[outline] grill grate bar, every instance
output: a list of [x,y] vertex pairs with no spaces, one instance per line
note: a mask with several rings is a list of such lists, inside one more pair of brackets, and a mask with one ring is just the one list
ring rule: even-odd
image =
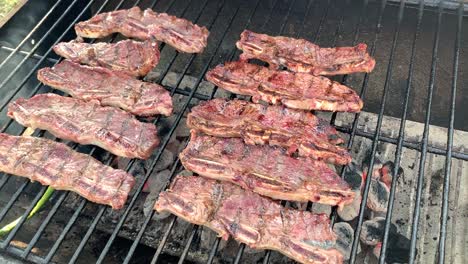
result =
[[[5,86],[8,82],[18,71],[23,65],[36,51],[42,43],[49,35],[53,30],[59,24],[62,19],[66,17],[66,14],[70,11],[77,1],[78,0],[74,0],[72,4],[68,6],[66,10],[63,13],[47,31],[37,43],[31,50],[28,55],[24,57],[22,61],[17,65],[0,84],[0,89]],[[52,49],[52,47],[44,54],[44,58],[45,57],[49,54]],[[67,29],[62,35],[61,37],[65,36],[69,29]],[[30,73],[32,75],[35,71],[38,68],[34,68]],[[78,19],[84,13],[80,13],[77,18]],[[91,6],[92,0],[87,6],[87,7]],[[41,59],[40,62],[44,61],[44,59]],[[19,88],[23,86],[25,84],[22,84]],[[2,111],[4,106],[2,106],[1,109]],[[24,79],[26,80],[30,77],[28,77]],[[54,45],[58,42],[56,42],[52,45]],[[10,100],[12,99],[8,99],[7,102]],[[86,10],[85,8],[83,11]],[[61,39],[60,37],[59,40]]]
[[[421,146],[420,142],[412,142],[414,141],[403,140],[403,147],[410,149],[421,151]],[[429,145],[428,143],[427,150],[430,153],[441,155],[446,155],[448,150],[440,148],[434,145]],[[379,140],[385,143],[398,144],[399,138],[394,138],[382,135],[381,135]],[[452,151],[452,156],[457,159],[468,160],[468,153],[456,151]],[[373,138],[373,133],[367,132],[363,130],[356,129],[354,133],[358,136],[369,138]],[[346,133],[352,133],[353,128],[346,127],[335,125],[336,129],[341,132]]]
[[[93,221],[84,237],[81,241],[79,246],[75,252],[70,263],[74,263],[79,255],[86,244],[90,236],[93,232],[96,227],[106,208],[105,206],[101,206],[96,217]],[[130,171],[136,159],[132,159],[127,166],[125,170],[128,172]],[[206,1],[196,19],[196,22],[202,14],[202,12],[205,7],[207,3]],[[178,53],[177,52],[169,64],[169,69],[177,57]],[[174,95],[176,89],[174,87],[171,92],[171,96]],[[192,59],[189,61],[188,65],[190,65],[193,61],[193,57],[196,55],[192,55]],[[187,66],[183,72],[182,76],[185,74],[189,67]],[[156,124],[159,119],[159,117],[152,123]],[[188,10],[189,5],[188,4],[183,13],[184,14],[186,10]],[[167,73],[167,70],[163,75],[162,81]],[[160,49],[162,49],[164,43],[160,44]],[[168,9],[171,7],[174,2],[172,2]],[[163,152],[161,148],[161,153],[157,154],[159,155]],[[181,78],[178,83],[180,84]],[[153,7],[155,3],[151,6]],[[159,156],[156,158],[159,159]]]
[[80,214],[83,208],[84,208],[88,201],[85,199],[81,199],[81,201],[78,207],[68,222],[64,229],[59,236],[47,255],[45,259],[45,263],[49,263],[55,254],[60,245],[63,241],[65,237],[76,221]]
[[26,220],[29,214],[33,209],[35,205],[39,200],[45,192],[47,188],[46,186],[41,186],[41,190],[39,191],[31,204],[26,210],[27,211],[23,214],[18,223],[14,228],[8,235],[4,241],[0,244],[0,248],[4,249],[4,248],[8,246],[11,241],[14,237],[16,233],[22,225]]
[[[221,241],[221,238],[219,237],[217,237],[210,251],[210,252],[207,263],[210,264],[214,261],[214,258],[217,252],[219,245]],[[269,254],[268,252],[267,254]]]
[[175,215],[172,215],[172,220],[171,220],[167,229],[159,245],[151,262],[151,264],[155,264],[159,258],[160,254],[161,254],[165,244],[166,244],[167,240],[174,225],[177,218]]
[[184,248],[184,250],[178,262],[178,264],[183,264],[184,261],[187,255],[194,237],[197,233],[199,229],[199,227],[198,225],[194,225],[192,229],[191,233]]
[[[52,49],[52,46],[58,43],[66,34],[71,28],[73,24],[77,22],[79,18],[83,15],[87,8],[89,8],[94,1],[95,0],[91,0],[86,6],[78,15],[72,23],[52,45],[47,51],[44,55],[36,64],[33,68],[13,91],[6,101],[0,106],[0,111],[2,111],[5,107],[15,95],[19,92],[26,82],[36,71],[49,54]],[[13,76],[21,67],[25,63],[29,57],[31,57],[42,42],[46,38],[65,16],[71,9],[76,2],[76,0],[72,4],[68,6],[68,7],[60,17],[48,31],[44,35],[38,42],[30,52],[16,67],[3,81],[0,85],[0,89],[4,87]]]
[[[63,0],[59,0],[55,2],[55,3],[42,18],[37,24],[23,39],[17,46],[14,50],[13,48],[10,53],[4,60],[0,65],[0,69],[15,55],[26,42],[41,26],[55,9],[62,1]],[[40,43],[39,43],[35,46],[39,46]],[[33,52],[28,52],[31,53],[35,53]]]
[[413,214],[413,220],[411,233],[411,237],[410,254],[409,263],[411,264],[415,263],[415,255],[419,220],[420,214],[421,204],[421,200],[423,185],[423,180],[425,172],[425,163],[426,159],[428,142],[431,111],[432,100],[432,96],[434,88],[439,43],[440,37],[440,31],[442,19],[442,15],[443,7],[441,3],[439,6],[439,12],[437,20],[437,26],[434,40],[434,44],[432,54],[432,59],[431,68],[426,111],[426,115],[423,135],[421,152],[421,156],[419,165],[419,169],[417,179],[417,189],[416,193],[415,206]]
[[[143,224],[138,233],[136,238],[135,238],[129,251],[127,254],[123,263],[129,263],[133,254],[141,240],[148,225],[153,216],[155,211],[151,210],[149,214],[147,215]],[[170,184],[175,175],[176,170],[179,166],[180,165],[180,161],[177,157],[177,159],[174,163],[170,172],[170,176],[168,181],[166,184],[165,188],[167,188]]]
[[[354,32],[354,37],[352,45],[356,45],[358,41],[359,37],[360,29],[361,28],[365,12],[368,7],[368,0],[364,0],[362,8],[360,12],[359,18]],[[354,139],[358,131],[357,127],[359,116],[359,114],[355,114],[351,129],[349,133],[350,135],[346,148],[350,151],[354,142]],[[331,217],[330,221],[332,225],[336,222],[337,214],[336,207],[333,207],[332,210]],[[334,112],[332,116],[330,123],[335,126],[336,117],[338,113]],[[365,94],[364,83],[361,89],[360,96],[362,99]],[[347,83],[347,79],[348,75],[343,76],[342,82],[345,86]],[[373,49],[376,43],[377,37],[376,35],[372,44],[372,49]],[[345,170],[343,166],[340,175],[343,179]],[[383,13],[383,9],[380,15],[380,20]],[[369,137],[373,136],[370,133]],[[373,52],[371,49],[371,54]]]
[[[445,155],[443,195],[438,252],[439,263],[444,263],[447,229],[452,158],[468,160],[468,153],[463,149],[453,149],[454,124],[457,89],[462,32],[462,23],[465,16],[464,10],[465,4],[458,2],[458,9],[454,11],[448,9],[447,1],[441,1],[436,8],[429,8],[425,6],[424,0],[420,0],[419,4],[414,5],[403,0],[398,3],[388,3],[384,0],[371,8],[368,0],[363,0],[363,6],[355,28],[353,44],[356,44],[364,24],[364,14],[374,8],[379,9],[373,39],[370,44],[370,55],[374,56],[380,36],[384,36],[382,24],[384,14],[388,13],[386,7],[399,5],[398,14],[393,34],[393,38],[381,101],[375,130],[370,132],[358,128],[360,113],[355,114],[351,126],[335,126],[337,113],[333,113],[330,123],[339,131],[350,135],[347,144],[348,149],[352,149],[356,136],[371,139],[372,143],[369,171],[373,169],[376,153],[379,143],[388,143],[396,145],[395,160],[392,174],[396,176],[402,158],[403,148],[415,150],[421,153],[416,184],[416,201],[412,216],[410,258],[410,263],[415,263],[415,252],[418,239],[418,228],[421,206],[423,183],[427,153]],[[429,131],[433,90],[435,85],[438,55],[438,48],[443,14],[451,14],[458,15],[455,43],[449,119],[446,147],[429,144]],[[174,133],[193,98],[206,101],[214,98],[218,87],[214,87],[210,96],[197,91],[206,72],[215,58],[222,59],[215,55],[229,32],[232,36],[231,27],[241,7],[236,5],[228,10],[237,9],[227,26],[223,23],[221,30],[225,30],[217,44],[215,52],[204,57],[202,73],[196,80],[194,88],[187,90],[179,88],[187,73],[198,56],[194,54],[190,56],[181,73],[177,77],[176,85],[163,86],[172,95],[176,94],[183,95],[186,100],[171,127],[155,154],[156,158],[152,160],[147,173],[143,177],[143,181],[139,184],[112,232],[97,262],[103,263],[116,238],[120,233],[132,208],[141,194],[144,185],[154,170],[173,133]],[[431,69],[428,88],[428,99],[422,139],[417,140],[405,138],[405,129],[415,66],[416,43],[422,30],[423,11],[437,13],[437,27],[433,41]],[[392,73],[395,56],[399,33],[406,8],[419,8],[414,35],[411,51],[403,108],[398,137],[384,136],[381,132],[388,90],[391,90],[390,83],[395,74]],[[50,250],[43,257],[30,252],[39,240],[50,222],[68,195],[68,191],[53,194],[57,199],[25,249],[20,248],[10,243],[25,222],[32,209],[45,190],[45,186],[41,186],[41,191],[34,197],[32,202],[21,216],[19,224],[8,235],[7,239],[0,242],[0,249],[27,260],[43,263],[51,261],[84,209],[89,202],[81,197],[78,206]],[[50,61],[47,57],[52,48],[39,58],[33,51],[29,52],[20,51],[22,46],[56,8],[62,0],[58,0],[40,21],[15,48],[9,48],[8,60],[18,52],[25,56],[22,62],[28,58],[37,59],[35,66],[16,88],[5,98],[7,101],[0,106],[0,111],[4,110],[9,101],[17,95],[24,88],[26,83],[45,60]],[[326,5],[320,15],[312,40],[314,43],[319,40],[326,21],[330,20],[330,10],[341,3],[337,0],[329,0],[315,1],[307,1],[307,8],[303,20],[309,16],[309,10],[313,5],[316,10],[320,6]],[[391,185],[379,263],[385,263],[390,233],[391,220],[395,203],[397,182],[394,177]],[[355,230],[350,263],[356,263],[357,247],[366,209],[366,202],[369,192],[371,179],[366,179],[362,200]],[[101,205],[96,205],[97,212],[69,262],[75,264],[108,207]],[[281,34],[290,20],[289,15],[296,1],[283,2],[280,9],[278,1],[274,0],[269,17],[261,20],[260,30],[265,28],[278,7],[281,11],[279,25]],[[151,210],[144,220],[125,258],[124,263],[129,263],[142,240],[155,212]],[[192,228],[183,248],[179,262],[183,264],[194,244],[204,227],[191,224]],[[25,179],[0,212],[0,222],[5,217],[29,185],[30,181]],[[153,257],[151,263],[156,263],[161,254],[177,220],[177,216],[170,216],[168,225]],[[346,8],[336,13],[335,22],[336,27],[332,41],[335,44],[343,29]],[[162,83],[180,54],[176,51],[168,66],[164,68],[155,83]],[[217,238],[211,246],[207,263],[213,263],[222,239]],[[212,9],[219,8],[215,17],[210,19],[210,28],[215,25],[221,11],[225,11],[225,4],[230,1],[223,1],[222,4],[211,4]],[[90,0],[83,10],[57,40],[55,44],[70,30],[72,25],[79,19],[95,0]],[[370,74],[364,74],[360,95],[363,100],[367,92]],[[17,66],[0,85],[0,88],[11,85],[13,77],[21,67]],[[177,157],[172,167],[169,179],[166,184],[167,189],[180,165],[180,161]],[[240,244],[234,263],[241,263],[246,244]],[[0,181],[0,190],[4,187],[12,176],[5,174]],[[128,172],[133,170],[137,162],[132,158],[124,169]],[[273,255],[266,249],[262,262],[268,264]],[[39,93],[44,84],[38,83],[31,92],[26,91],[32,95]],[[2,132],[6,131],[14,122],[12,118],[1,127]],[[226,58],[231,60],[236,57],[238,51],[235,47]],[[337,219],[336,207],[332,207],[331,224]],[[208,3],[213,1],[206,0],[196,20],[191,21],[198,21]],[[247,28],[259,5],[258,0],[247,23]],[[116,157],[109,154],[105,163],[110,165]],[[183,9],[183,13],[191,8],[192,0]],[[297,38],[305,29],[305,21],[300,28]],[[125,0],[121,0],[115,9],[121,8]],[[348,74],[341,80],[345,85],[348,81]],[[110,0],[106,0],[97,13],[105,7]],[[45,131],[36,131],[41,138]],[[113,34],[110,43],[116,39],[117,34]],[[160,121],[160,116],[152,122],[156,124]],[[4,60],[0,65],[0,69],[7,64]],[[78,1],[74,0],[65,12]],[[177,1],[172,0],[167,10]],[[350,1],[346,1],[346,7],[350,7]],[[90,156],[98,148],[93,147]],[[134,6],[139,4],[141,0],[136,0]],[[286,5],[290,6],[286,15]],[[344,176],[344,166],[340,174]],[[50,34],[51,28],[43,38]],[[37,49],[40,42],[33,47]],[[165,47],[164,42],[159,49]],[[155,0],[152,7],[159,1]],[[188,140],[180,144],[187,144]],[[201,6],[197,4],[197,10]],[[247,12],[251,12],[250,6]]]
[[[418,16],[415,34],[414,35],[411,51],[411,55],[407,82],[406,87],[405,99],[404,103],[403,112],[400,125],[398,140],[396,151],[394,165],[395,163],[394,169],[391,175],[397,175],[400,164],[403,145],[405,134],[405,128],[407,116],[409,98],[412,86],[413,74],[415,57],[416,45],[420,32],[421,28],[422,20],[424,9],[424,2],[425,1],[421,0],[419,6]],[[384,229],[384,233],[382,241],[381,254],[379,260],[379,264],[384,264],[385,262],[387,247],[392,216],[396,190],[397,181],[395,176],[390,189],[388,208],[387,209],[385,225]]]
[[[163,151],[167,145],[170,139],[181,119],[185,111],[188,107],[190,102],[199,86],[203,78],[205,72],[207,71],[210,64],[214,57],[216,52],[212,54],[212,55],[209,61],[205,65],[204,69],[202,70],[203,74],[199,77],[186,102],[183,106],[181,112],[177,116],[175,121],[168,134],[166,139],[160,147],[159,151],[151,165],[151,169],[144,177],[142,183],[138,187],[127,208],[120,219],[113,232],[111,236],[99,257],[96,263],[102,263],[103,260],[113,242],[124,223],[129,212],[143,188],[144,184],[147,180],[151,174],[153,170]],[[225,4],[223,0],[223,4],[219,5],[216,15],[210,24],[209,29],[212,26],[219,16],[220,12],[223,8]],[[223,35],[223,38],[230,27],[233,21],[234,16],[233,16],[227,28]],[[181,82],[185,73],[181,75],[180,82]],[[193,54],[191,62],[195,56]],[[220,46],[215,50],[217,51]],[[175,87],[178,87],[178,83]]]
[[[372,173],[374,165],[376,153],[380,135],[386,101],[387,93],[389,89],[390,80],[392,75],[394,57],[401,25],[403,18],[404,12],[405,0],[402,0],[400,3],[398,16],[397,23],[394,34],[391,47],[390,56],[387,68],[387,73],[385,79],[384,88],[382,97],[380,101],[381,105],[378,117],[375,135],[373,139],[371,156],[368,170],[371,174]],[[354,239],[350,259],[350,263],[354,263],[357,255],[357,244],[358,244],[364,217],[364,213],[366,208],[372,175],[369,175],[366,179],[364,190],[362,197],[358,219],[357,225],[355,229]],[[384,0],[382,10],[385,8],[385,2]],[[379,29],[376,33],[380,33]],[[381,21],[379,21],[380,26]]]
[[[63,230],[61,234],[59,239],[55,242],[53,247],[49,254],[52,257],[56,250],[57,250],[63,239],[65,237],[69,230],[73,225],[79,215],[84,207],[85,206],[82,206],[78,207],[75,213],[76,216],[72,217],[69,221],[67,225],[67,228]],[[36,233],[35,237],[37,237],[37,239],[32,239],[28,245],[29,249],[33,247],[44,230],[41,230]],[[101,11],[107,3],[109,1],[107,1],[95,12],[97,13]],[[93,147],[89,155],[93,155],[93,154],[97,147]],[[115,9],[119,8],[123,4],[124,0],[122,0]],[[40,82],[36,87],[35,91],[37,91],[42,84]],[[111,157],[108,161],[106,165],[109,165],[113,159],[113,157]],[[46,226],[51,219],[49,217],[48,221],[44,222],[43,225]],[[10,233],[14,236],[15,230],[14,230]],[[27,254],[30,252],[26,251],[22,254]],[[78,144],[75,144],[74,148],[78,146]],[[25,213],[26,216],[30,213]],[[20,227],[22,224],[22,222],[20,222]],[[114,38],[115,40],[115,35]]]
[[460,1],[458,9],[458,13],[457,30],[455,43],[455,47],[453,68],[452,85],[450,109],[449,126],[447,140],[447,154],[445,164],[445,172],[443,188],[443,195],[442,208],[440,232],[439,245],[438,249],[439,251],[439,263],[445,263],[445,247],[447,228],[448,213],[449,201],[450,181],[452,161],[453,136],[454,132],[454,127],[455,111],[457,87],[460,50],[462,34],[463,9],[463,5]]
[[[290,5],[288,7],[287,13],[284,17],[284,19],[281,24],[278,34],[281,35],[285,27],[290,15],[292,9],[296,1],[297,0],[292,0],[294,1],[290,1]],[[243,253],[245,248],[245,244],[241,243],[235,259],[234,264],[238,264],[241,261]],[[272,18],[272,16],[274,8],[278,2],[275,2],[270,12],[268,17],[260,28],[262,30],[264,30],[266,26]],[[267,65],[264,62],[263,65]],[[269,250],[265,251],[268,252],[268,251]]]
[[34,246],[37,242],[50,221],[57,211],[67,196],[69,192],[62,192],[59,198],[49,212],[47,216],[43,221],[28,245],[21,255],[22,258],[26,259]]

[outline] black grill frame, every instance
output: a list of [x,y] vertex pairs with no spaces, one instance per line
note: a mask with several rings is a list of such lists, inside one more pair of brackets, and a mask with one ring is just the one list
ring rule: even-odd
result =
[[[350,150],[357,135],[373,140],[369,171],[374,167],[378,142],[396,144],[395,169],[392,174],[397,175],[397,168],[400,163],[403,148],[415,149],[421,153],[419,164],[416,200],[416,205],[420,204],[422,192],[423,179],[427,153],[432,153],[446,156],[443,186],[443,196],[438,259],[439,263],[445,263],[445,244],[447,227],[449,192],[452,158],[468,160],[468,152],[453,151],[454,122],[461,39],[465,4],[452,1],[442,1],[437,8],[438,16],[434,40],[424,130],[422,140],[417,142],[405,140],[405,127],[408,111],[408,100],[412,87],[415,58],[416,43],[419,37],[423,15],[427,8],[421,0],[418,5],[411,5],[402,0],[398,5],[399,10],[393,38],[378,118],[375,132],[358,131],[359,112],[355,115],[352,127],[337,126],[338,130],[349,135],[347,146]],[[429,145],[429,126],[431,115],[431,105],[436,73],[442,18],[447,3],[459,5],[456,11],[457,18],[451,96],[446,149]],[[418,9],[417,25],[412,42],[411,56],[398,138],[387,137],[381,134],[386,99],[389,90],[396,47],[405,10],[409,7]],[[194,88],[188,92],[178,88],[197,55],[191,55],[174,87],[165,87],[173,94],[185,95],[188,99],[176,117],[174,124],[162,141],[151,164],[151,169],[144,175],[144,179],[136,188],[136,193],[128,201],[123,214],[112,233],[97,262],[102,263],[115,239],[118,235],[131,209],[160,158],[171,137],[193,98],[204,100],[213,98],[217,90],[216,86],[209,97],[197,92],[207,70],[211,68],[214,61],[222,61],[215,56],[241,7],[237,7],[236,11],[232,14],[216,47],[197,79]],[[18,225],[4,238],[0,240],[0,250],[32,262],[41,263],[49,263],[88,202],[83,198],[53,246],[45,257],[34,255],[31,251],[69,193],[62,192],[28,245],[24,250],[12,245],[11,241],[25,222],[26,218],[47,188],[43,185],[22,216]],[[385,264],[390,226],[395,197],[396,181],[393,181],[390,195],[381,255],[378,263]],[[99,204],[96,215],[69,263],[75,263],[86,244],[96,228],[107,207]],[[50,49],[38,61],[31,71],[26,75],[8,99],[0,107],[1,112],[24,86],[45,60],[49,60]],[[410,263],[414,263],[417,244],[417,236],[420,213],[420,206],[416,206],[413,215],[410,254]],[[373,40],[370,46],[370,54],[374,55],[380,34],[383,15],[387,5],[397,5],[383,0],[380,7]],[[48,17],[54,8],[61,2],[66,0],[58,0],[53,7],[0,65],[0,70],[5,66],[8,60],[21,50],[23,45]],[[356,262],[358,239],[364,218],[365,202],[362,201],[355,232],[350,263]],[[154,213],[153,211],[145,219],[123,263],[129,263]],[[0,212],[1,222],[30,182],[25,178],[23,183]],[[172,216],[171,221],[151,263],[156,263],[161,254],[177,218]],[[327,8],[323,13],[312,41],[319,40],[323,24],[326,20],[333,3],[336,7],[338,1],[328,0]],[[186,258],[193,240],[200,228],[194,224],[178,263],[182,263]],[[368,8],[368,0],[363,0],[361,13],[354,32],[354,45],[358,42],[363,18]],[[32,49],[0,85],[1,90],[18,71],[26,60],[34,55],[35,48]],[[81,20],[83,15],[96,1],[90,0],[84,9],[80,10],[74,21],[56,41],[61,41],[67,32],[72,29],[74,23]],[[281,35],[295,1],[291,1],[290,6],[285,16],[281,18],[281,26],[279,32],[268,32],[273,35]],[[274,0],[268,15],[261,27],[255,29],[261,31],[270,20],[279,0]],[[365,74],[360,93],[361,98],[365,101],[369,78],[369,74]],[[73,0],[54,25],[60,23],[61,19],[68,14],[73,16],[73,6],[79,0]],[[207,262],[211,264],[216,255],[220,241],[219,237],[213,245]],[[262,0],[257,0],[245,24],[245,29],[249,26]],[[342,9],[332,46],[340,33],[346,8]],[[371,177],[367,177],[363,194],[363,201],[367,200]],[[234,263],[241,263],[245,245],[241,244]],[[232,60],[240,53],[234,48],[224,60]],[[180,53],[176,53],[162,75],[166,75]],[[180,164],[178,158],[171,168],[171,180]],[[309,1],[303,20],[305,21],[315,2]],[[204,0],[199,16],[194,20],[196,24],[210,0]],[[0,190],[4,187],[11,175],[4,175],[0,182]],[[1,132],[5,132],[14,121],[11,120],[1,127]],[[36,94],[43,85],[38,83],[29,96]],[[218,15],[228,1],[218,2]],[[198,3],[192,0],[186,6],[181,16],[193,5]],[[216,22],[219,16],[215,16],[207,26],[209,30]],[[263,263],[269,263],[270,252],[266,251]],[[164,13],[169,10],[177,0],[172,0],[166,10],[157,10]],[[97,11],[97,14],[108,4],[109,0],[105,0]],[[125,169],[130,172],[136,160],[132,160]],[[334,210],[331,215],[332,223],[338,218]],[[121,0],[115,9],[120,9],[126,0]],[[110,164],[115,160],[113,155],[104,164]],[[336,113],[332,115],[331,124],[335,125]],[[345,75],[341,81],[346,84],[349,79]],[[155,0],[148,7],[154,7],[159,0]],[[45,131],[38,131],[35,135],[43,136]],[[137,0],[133,5],[139,5],[141,0]],[[161,50],[165,47],[164,43],[159,45]],[[95,146],[89,154],[93,154],[96,150]],[[153,123],[157,124],[160,118],[156,118]],[[346,6],[353,4],[346,0]],[[296,35],[300,36],[304,27]],[[79,144],[71,144],[75,149]],[[41,40],[34,46],[39,47]],[[110,40],[115,41],[115,35]]]

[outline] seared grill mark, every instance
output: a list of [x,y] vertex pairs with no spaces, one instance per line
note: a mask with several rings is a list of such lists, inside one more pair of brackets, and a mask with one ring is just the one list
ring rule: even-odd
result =
[[254,58],[268,62],[271,67],[286,66],[290,71],[310,73],[316,75],[331,75],[346,74],[358,72],[371,72],[375,65],[375,61],[366,51],[368,45],[361,43],[354,47],[322,48],[306,40],[279,36],[275,37],[264,34],[256,33],[245,29],[241,34],[241,38],[235,45],[244,52],[239,57],[244,60]]
[[[95,101],[87,102],[72,98],[59,96],[54,94],[41,94],[29,99],[19,99],[11,103],[8,110],[8,115],[24,126],[38,128],[47,130],[57,137],[77,142],[83,144],[93,144],[101,147],[117,155],[126,157],[137,158],[148,158],[154,149],[159,143],[156,128],[151,124],[140,122],[131,115],[121,110],[110,107],[102,107]],[[144,141],[140,143],[143,137]]]
[[[276,250],[302,263],[312,264],[319,263],[342,263],[344,257],[333,246],[336,242],[336,236],[331,230],[329,219],[323,215],[317,215],[310,212],[287,209],[283,207],[278,203],[249,191],[228,183],[222,183],[201,177],[191,176],[176,176],[169,189],[161,193],[154,207],[158,212],[168,211],[177,215],[187,221],[206,226],[212,229],[225,239],[231,236],[238,241],[244,243],[253,248]],[[188,206],[180,206],[181,201],[194,201]]]
[[[187,125],[191,128],[213,136],[222,137],[242,137],[245,142],[252,145],[258,144],[276,146],[287,148],[289,154],[294,154],[297,150],[299,155],[311,157],[315,159],[341,164],[348,164],[352,158],[345,148],[337,145],[343,142],[334,128],[308,112],[290,109],[280,106],[266,106],[239,100],[227,100],[219,98],[204,102],[197,106],[193,107],[187,118]],[[229,154],[233,151],[228,148],[228,144],[221,154]]]
[[37,77],[40,82],[65,92],[77,98],[88,101],[93,100],[97,100],[102,106],[112,106],[121,108],[135,115],[144,116],[151,116],[161,114],[168,116],[171,115],[173,109],[172,102],[169,92],[159,85],[140,81],[125,73],[110,70],[105,68],[84,66],[68,60],[65,60],[51,68],[44,68],[38,71]]
[[79,22],[75,26],[76,35],[87,38],[98,38],[107,36],[113,33],[120,33],[127,37],[146,40],[153,39],[167,43],[180,51],[190,53],[198,53],[203,51],[207,44],[207,40],[209,32],[205,27],[201,27],[185,19],[179,18],[163,13],[157,13],[149,9],[143,11],[138,7],[134,7],[126,10],[120,10],[99,14],[86,21]]
[[[41,138],[30,137],[26,136],[22,137],[11,136],[6,134],[0,134],[0,140],[4,141],[0,147],[0,157],[9,161],[0,165],[0,171],[28,178],[50,186],[59,190],[68,190],[76,192],[88,200],[99,203],[111,205],[114,209],[118,209],[122,207],[126,200],[129,192],[134,183],[133,177],[121,170],[115,170],[110,167],[104,165],[90,156],[76,152],[64,144]],[[7,151],[14,146],[18,150],[13,152]],[[15,166],[16,161],[21,159],[20,163]]]
[[[180,155],[181,162],[186,168],[206,177],[231,182],[258,193],[275,199],[279,199],[303,202],[320,200],[321,203],[341,206],[352,201],[354,194],[346,182],[324,163],[307,158],[294,158],[289,156],[281,149],[268,146],[246,145],[240,138],[221,138],[204,135],[193,131],[191,139],[185,150]],[[335,191],[341,194],[338,200]]]
[[[317,110],[347,112],[359,112],[363,105],[362,101],[357,94],[350,88],[337,82],[332,81],[322,76],[315,76],[305,73],[297,73],[286,71],[273,70],[268,68],[240,61],[228,62],[223,65],[219,65],[206,74],[206,79],[219,87],[234,93],[252,96],[252,100],[255,102],[263,101],[272,104],[282,104],[290,108],[308,110]],[[224,76],[223,79],[218,76]]]
[[116,43],[88,43],[73,41],[67,43],[63,42],[59,43],[53,47],[55,53],[72,61],[92,66],[97,66],[107,68],[112,70],[124,72],[132,76],[144,76],[154,68],[159,61],[160,55],[157,43],[152,41],[139,42],[131,40],[124,40]]

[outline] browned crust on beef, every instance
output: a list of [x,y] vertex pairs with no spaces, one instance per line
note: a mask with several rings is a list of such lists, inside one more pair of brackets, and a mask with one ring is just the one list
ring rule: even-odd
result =
[[99,146],[119,156],[134,158],[146,159],[150,157],[153,151],[159,144],[159,140],[156,127],[152,124],[144,123],[139,121],[132,115],[122,110],[111,107],[104,107],[100,106],[98,101],[93,100],[88,102],[70,97],[65,97],[50,93],[37,95],[29,99],[20,98],[15,101],[10,103],[8,110],[8,115],[24,126],[33,128],[37,128],[47,130],[57,137],[83,144],[91,144]]
[[339,144],[344,142],[333,127],[309,112],[300,110],[289,109],[283,106],[267,106],[240,100],[227,100],[219,98],[201,103],[197,106],[193,107],[187,118],[187,124],[189,128],[195,129],[209,135],[221,137],[242,137],[247,144],[255,144],[287,147],[288,153],[293,154],[297,153],[301,156],[306,156],[332,163],[341,164],[348,164],[352,158],[345,148],[340,147]]
[[276,250],[300,262],[309,264],[342,263],[343,257],[339,251],[334,248],[336,240],[336,234],[332,232],[328,216],[324,214],[314,214],[310,212],[283,208],[280,204],[269,199],[231,184],[193,176],[186,177],[178,175],[173,181],[169,190],[161,193],[154,207],[158,212],[168,211],[192,223],[206,226],[218,233],[224,240],[231,236],[238,241],[256,249],[267,249]]
[[75,192],[87,199],[93,202],[109,205],[114,209],[119,209],[124,206],[130,191],[135,182],[134,177],[124,171],[112,168],[103,164],[92,157],[81,153],[76,152],[69,147],[62,143],[55,142],[47,139],[25,136],[13,136],[0,133],[0,171],[27,178],[33,181],[37,181],[44,185],[48,185],[59,190],[67,190]]
[[353,47],[322,48],[306,40],[279,36],[274,37],[269,35],[256,33],[245,29],[241,34],[241,38],[236,44],[238,48],[242,50],[241,59],[244,60],[255,58],[268,62],[272,68],[277,68],[281,65],[286,67],[290,70],[296,72],[310,73],[316,75],[332,75],[347,74],[359,72],[371,72],[375,66],[375,61],[367,52],[367,44],[361,43]]
[[363,103],[355,91],[344,85],[321,76],[316,76],[305,73],[295,73],[287,71],[282,71],[272,70],[265,67],[240,61],[234,62],[227,62],[223,65],[219,65],[206,74],[206,79],[218,86],[231,92],[239,94],[252,96],[252,100],[255,102],[263,101],[272,104],[282,104],[290,108],[308,110],[316,110],[346,112],[358,112],[363,108]]
[[348,184],[323,162],[303,157],[294,158],[289,156],[284,149],[261,145],[246,145],[241,138],[222,138],[209,136],[192,131],[191,139],[188,145],[180,154],[180,159],[185,168],[206,177],[231,182],[244,188],[275,199],[305,202],[309,201],[332,205],[343,206],[353,201],[354,193]]
[[94,67],[86,66],[67,60],[65,60],[51,68],[48,67],[40,69],[37,74],[38,80],[47,85],[65,92],[76,98],[82,99],[87,101],[91,100],[95,100],[99,101],[101,105],[118,107],[135,115],[144,116],[151,116],[159,114],[170,116],[173,110],[172,99],[168,91],[159,85],[138,80],[129,75],[100,67]]
[[145,40],[153,39],[167,43],[180,51],[190,53],[201,53],[207,45],[207,39],[210,31],[205,27],[201,27],[185,19],[180,18],[163,13],[156,13],[150,9],[142,10],[138,7],[134,7],[129,9],[120,10],[99,14],[86,21],[79,22],[75,26],[75,31],[78,36],[89,38],[99,38],[107,36],[113,33],[120,33],[127,37]]
[[97,66],[107,68],[116,71],[121,71],[133,76],[144,76],[150,72],[159,62],[160,54],[157,42],[153,41],[149,41],[139,42],[131,40],[124,40],[116,43],[88,43],[72,41],[59,43],[53,47],[54,51],[59,55],[75,62],[92,66]]

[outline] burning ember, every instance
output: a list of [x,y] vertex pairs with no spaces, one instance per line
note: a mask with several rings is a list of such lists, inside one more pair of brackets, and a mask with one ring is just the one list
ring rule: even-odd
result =
[[[370,211],[366,216],[368,220],[364,221],[359,239],[361,243],[358,248],[358,253],[366,254],[370,253],[378,258],[380,255],[385,224],[385,218],[383,217],[387,211],[392,181],[403,175],[403,169],[399,168],[395,178],[392,174],[395,168],[394,163],[390,161],[382,163],[377,157],[374,162],[373,170],[369,174],[369,159],[365,159],[361,167],[354,162],[345,168],[344,178],[356,193],[354,201],[350,204],[338,209],[337,212],[340,219],[346,222],[341,222],[334,225],[334,231],[340,236],[336,247],[348,258],[354,236],[354,231],[352,227],[348,222],[352,222],[359,214],[363,188],[367,177],[371,177],[371,181],[366,205]],[[391,223],[388,245],[389,249],[392,253],[387,258],[387,263],[406,263],[409,258],[409,251],[408,251],[410,240],[399,233],[395,224]]]

